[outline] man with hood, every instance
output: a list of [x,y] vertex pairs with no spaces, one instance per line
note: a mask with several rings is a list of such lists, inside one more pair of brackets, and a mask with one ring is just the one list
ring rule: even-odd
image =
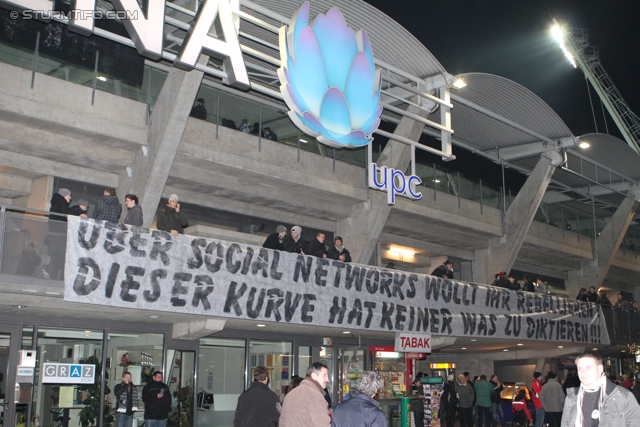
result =
[[282,225],[277,225],[275,233],[270,234],[265,241],[262,246],[265,248],[276,250],[283,250],[283,241],[287,233],[286,227]]
[[116,190],[112,188],[108,188],[104,190],[103,197],[97,203],[93,213],[94,219],[108,221],[108,222],[117,223],[120,217],[122,211],[122,207],[116,195]]
[[301,236],[302,231],[301,227],[296,225],[291,228],[290,234],[285,236],[283,240],[283,250],[287,252],[294,253],[298,253],[305,254],[307,251],[307,243],[304,237]]
[[82,198],[78,201],[77,205],[72,206],[69,210],[69,214],[74,216],[78,216],[82,218],[87,218],[86,212],[88,211],[89,203],[86,199]]
[[48,279],[53,276],[54,281],[58,279],[58,274],[63,268],[65,259],[66,237],[66,225],[67,219],[66,215],[70,214],[69,204],[72,198],[70,190],[60,187],[59,191],[52,196],[50,212],[62,215],[50,215],[49,220],[49,231],[45,243],[48,248],[48,254],[50,257],[49,265],[43,267],[43,276]]
[[358,379],[356,387],[357,393],[355,393],[347,400],[340,404],[334,409],[332,419],[332,427],[348,427],[356,425],[366,427],[388,427],[388,422],[383,412],[379,407],[379,403],[373,398],[376,394],[381,385],[380,379],[375,372],[367,371],[363,371]]
[[433,276],[446,278],[451,280],[454,278],[453,271],[453,262],[449,260],[446,260],[443,264],[437,267],[432,271],[431,275]]
[[557,375],[553,372],[549,372],[547,376],[547,381],[542,388],[542,391],[540,395],[540,399],[548,416],[549,427],[560,427],[565,397],[563,389],[557,379]]
[[350,253],[343,245],[343,240],[341,236],[336,236],[334,240],[334,245],[328,251],[327,255],[329,259],[335,260],[339,260],[345,262],[351,262],[352,260]]
[[136,226],[141,227],[143,224],[143,214],[141,206],[138,204],[139,200],[137,196],[133,194],[127,194],[125,197],[125,204],[128,209],[127,215],[124,221],[124,224]]
[[564,405],[561,426],[566,427],[582,427],[587,426],[610,427],[624,426],[628,427],[640,425],[640,407],[632,393],[608,380],[605,374],[601,356],[594,352],[587,352],[580,355],[575,359],[581,384],[579,388],[567,389],[567,395]]
[[540,399],[540,394],[542,390],[542,383],[540,379],[542,373],[536,371],[533,375],[532,386],[532,392],[531,396],[535,410],[535,422],[534,427],[542,427],[544,421],[545,415],[545,410],[543,405]]

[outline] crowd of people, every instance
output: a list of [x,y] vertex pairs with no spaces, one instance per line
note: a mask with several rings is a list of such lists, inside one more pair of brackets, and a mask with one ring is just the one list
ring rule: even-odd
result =
[[264,242],[263,247],[270,249],[283,251],[291,253],[296,253],[309,255],[321,258],[325,258],[347,262],[351,262],[352,258],[348,250],[344,247],[344,243],[342,237],[336,236],[332,245],[327,249],[325,242],[326,233],[320,232],[316,233],[316,238],[309,242],[302,236],[302,227],[294,225],[289,232],[284,225],[278,225],[275,232],[268,236]]
[[585,288],[581,288],[576,298],[577,300],[599,304],[603,306],[611,306],[617,309],[639,312],[639,307],[637,302],[633,300],[626,300],[623,293],[619,291],[615,304],[612,304],[607,296],[607,292],[603,290],[596,292],[595,287],[590,287],[588,291]]

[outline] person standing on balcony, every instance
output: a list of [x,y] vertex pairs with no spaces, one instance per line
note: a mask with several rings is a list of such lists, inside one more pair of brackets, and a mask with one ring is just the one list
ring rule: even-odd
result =
[[290,234],[285,236],[283,240],[283,250],[287,252],[294,253],[299,253],[304,254],[308,251],[307,246],[307,242],[304,237],[301,236],[302,231],[301,227],[296,225],[291,228]]
[[587,302],[598,303],[599,301],[598,295],[594,286],[590,287],[585,299]]
[[128,209],[127,215],[124,221],[124,224],[136,226],[141,227],[143,224],[143,214],[141,206],[139,205],[139,201],[137,196],[133,194],[127,194],[125,197],[125,204]]
[[446,260],[443,264],[437,267],[433,270],[431,274],[432,276],[441,277],[449,279],[453,279],[454,278],[453,271],[453,262],[449,260]]
[[328,258],[335,260],[339,260],[345,262],[352,262],[352,259],[350,253],[343,245],[343,240],[341,236],[336,236],[334,240],[334,245],[328,250],[327,254]]
[[178,236],[180,234],[184,234],[184,229],[188,227],[189,223],[186,215],[180,211],[180,205],[178,197],[176,194],[171,194],[168,201],[168,204],[158,212],[157,219],[157,229],[169,232],[174,236]]
[[116,190],[113,188],[108,188],[104,190],[103,197],[98,202],[93,213],[94,219],[98,220],[102,220],[114,223],[118,223],[122,210],[122,206],[116,196]]
[[263,244],[263,247],[266,248],[276,250],[283,250],[283,241],[287,233],[287,229],[282,225],[278,225],[276,228],[276,232],[269,235]]
[[69,213],[69,205],[72,198],[70,190],[61,187],[58,192],[52,196],[51,202],[50,212],[59,214],[61,215],[51,215],[49,218],[49,232],[45,241],[48,248],[48,254],[50,258],[49,264],[43,267],[42,275],[46,278],[52,277],[56,281],[64,265],[66,249],[66,230],[67,216]]
[[194,118],[202,120],[206,120],[207,118],[207,111],[204,105],[206,101],[202,98],[198,98],[194,104],[192,108],[190,113],[190,117],[194,117]]
[[320,258],[327,258],[327,250],[325,244],[324,246],[325,234],[322,232],[318,232],[315,239],[310,242],[308,254]]

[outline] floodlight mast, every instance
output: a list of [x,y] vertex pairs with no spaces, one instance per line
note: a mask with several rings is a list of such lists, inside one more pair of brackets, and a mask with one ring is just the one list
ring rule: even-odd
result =
[[594,46],[589,46],[587,30],[572,28],[567,24],[560,25],[554,18],[553,36],[559,41],[561,47],[570,61],[572,56],[575,62],[573,65],[581,69],[594,88],[628,144],[636,153],[640,154],[640,119],[629,107],[604,68],[599,59],[599,49]]

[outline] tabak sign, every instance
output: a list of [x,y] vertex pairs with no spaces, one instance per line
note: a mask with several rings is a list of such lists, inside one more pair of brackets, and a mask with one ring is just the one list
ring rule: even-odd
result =
[[[281,84],[280,92],[289,109],[288,115],[298,128],[326,145],[338,148],[367,146],[373,139],[372,134],[380,126],[381,104],[381,73],[375,67],[372,47],[365,29],[355,31],[347,26],[345,18],[337,8],[330,8],[326,14],[318,14],[309,25],[309,2],[304,2],[294,13],[289,26],[283,25],[279,32],[279,45],[281,65],[277,73]],[[174,61],[176,67],[186,70],[194,69],[202,53],[222,60],[227,79],[224,83],[245,90],[252,87],[243,57],[236,24],[239,0],[205,0],[199,10]],[[138,52],[152,60],[163,58],[165,0],[148,0],[144,14],[137,0],[111,0]],[[34,17],[45,20],[61,15],[67,21],[69,30],[88,36],[94,34],[96,0],[77,0],[71,3],[70,12],[54,12],[54,0],[0,0],[0,4],[13,9],[29,11],[22,19]],[[370,163],[369,188],[388,192],[388,205],[395,205],[395,195],[401,195],[416,200],[422,197],[415,187],[422,181],[415,175],[407,177],[403,172]],[[209,33],[215,24],[217,38]]]
[[396,333],[394,350],[398,352],[411,353],[426,353],[430,354],[432,352],[431,347],[431,335],[427,333],[420,334]]

